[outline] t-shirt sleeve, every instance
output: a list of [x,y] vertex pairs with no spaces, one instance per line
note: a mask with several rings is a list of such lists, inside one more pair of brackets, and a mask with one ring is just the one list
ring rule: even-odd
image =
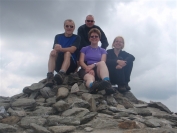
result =
[[75,40],[72,45],[72,46],[76,46],[74,47],[79,48],[81,39],[80,36],[77,35]]
[[80,51],[80,52],[85,54],[87,49],[87,47],[83,47]]
[[105,49],[101,48],[101,54],[107,54],[107,51]]

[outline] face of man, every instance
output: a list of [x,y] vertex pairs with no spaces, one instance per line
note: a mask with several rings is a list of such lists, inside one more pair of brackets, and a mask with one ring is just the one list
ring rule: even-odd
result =
[[71,36],[72,35],[75,28],[75,26],[73,22],[67,21],[66,21],[64,25],[65,33],[66,36]]
[[87,16],[85,22],[86,26],[91,28],[91,26],[92,28],[95,22],[93,17],[91,16]]

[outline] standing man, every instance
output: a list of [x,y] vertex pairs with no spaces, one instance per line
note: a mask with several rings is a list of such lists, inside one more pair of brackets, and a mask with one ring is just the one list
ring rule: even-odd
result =
[[[57,83],[58,84],[62,84],[65,76],[65,74],[69,74],[75,71],[77,67],[77,58],[76,49],[79,48],[80,42],[80,37],[77,35],[73,34],[73,32],[75,28],[75,24],[73,20],[69,19],[68,19],[64,21],[64,26],[65,32],[61,34],[57,34],[55,37],[54,42],[53,49],[50,54],[48,64],[48,66],[47,81],[46,86],[52,87],[54,83],[54,78]],[[54,70],[58,73],[54,76]]]
[[93,15],[89,15],[86,17],[85,24],[80,26],[78,29],[78,33],[77,33],[81,38],[80,46],[78,50],[80,54],[80,52],[81,48],[86,46],[90,45],[90,42],[88,36],[88,32],[91,30],[89,29],[95,28],[99,29],[101,33],[101,37],[100,39],[101,43],[101,47],[105,49],[106,49],[109,44],[108,43],[106,36],[100,27],[96,25],[93,24],[95,24],[94,17]]

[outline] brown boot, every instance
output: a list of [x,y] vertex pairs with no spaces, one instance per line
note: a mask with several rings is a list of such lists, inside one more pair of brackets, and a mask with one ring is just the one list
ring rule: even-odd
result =
[[47,87],[52,87],[54,84],[54,76],[52,72],[48,72],[47,75],[47,83],[44,85]]

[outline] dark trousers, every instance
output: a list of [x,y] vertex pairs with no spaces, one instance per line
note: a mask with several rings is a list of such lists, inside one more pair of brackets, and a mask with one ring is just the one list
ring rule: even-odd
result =
[[116,69],[116,66],[111,65],[107,65],[109,72],[110,80],[111,84],[123,85],[128,84],[129,80],[130,82],[130,77],[133,66],[133,62],[129,62],[129,64],[128,64],[124,67],[121,69]]
[[[58,70],[60,70],[64,60],[64,53],[59,53],[57,58],[56,63],[55,71],[58,72],[60,71]],[[77,64],[75,60],[74,62],[74,60],[71,56],[70,58],[70,65],[67,71],[66,70],[66,74],[69,74],[75,72],[76,68],[77,68]]]

